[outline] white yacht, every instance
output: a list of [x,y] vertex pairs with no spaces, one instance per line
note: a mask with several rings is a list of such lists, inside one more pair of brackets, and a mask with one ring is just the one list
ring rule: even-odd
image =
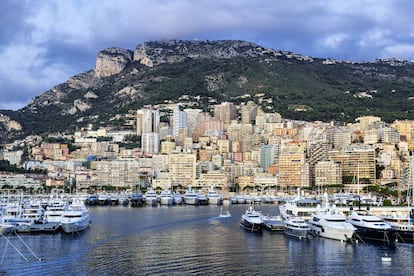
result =
[[209,203],[209,201],[207,197],[204,193],[201,192],[203,191],[199,191],[197,194],[198,200],[198,204],[201,205],[208,205]]
[[121,206],[126,206],[128,205],[130,201],[127,194],[123,193],[120,193],[118,198],[119,204],[123,205]]
[[310,228],[303,218],[291,216],[286,219],[286,223],[284,233],[289,236],[295,237],[301,239],[307,238],[310,233]]
[[112,205],[118,205],[119,203],[119,193],[112,193],[110,194],[109,195],[109,204]]
[[101,193],[99,195],[98,193],[98,198],[97,198],[99,206],[100,205],[106,205],[110,204],[111,199],[109,194],[105,193]]
[[166,190],[161,191],[160,196],[160,204],[163,205],[172,205],[173,203],[173,196],[170,190],[168,189],[164,189]]
[[0,225],[0,233],[3,235],[7,234],[13,230],[14,226],[15,225],[10,224],[2,223]]
[[188,186],[185,193],[184,198],[185,203],[191,205],[198,205],[199,203],[198,193],[192,190],[191,186]]
[[181,194],[177,191],[176,190],[173,194],[173,204],[177,204],[178,205],[183,203],[183,198]]
[[23,208],[21,203],[15,202],[10,202],[5,206],[3,207],[1,219],[1,224],[8,227],[9,225],[13,226],[11,230],[11,231],[22,232],[29,232],[30,230],[31,225],[34,224],[33,220],[30,218],[24,218],[23,216],[24,208]]
[[26,204],[25,204],[23,208],[23,210],[22,217],[28,219],[34,223],[42,223],[44,222],[44,218],[45,210],[41,205],[40,202],[30,202]]
[[147,205],[151,205],[152,206],[157,205],[158,201],[158,195],[157,195],[155,190],[151,187],[150,189],[145,192],[144,197],[145,201]]
[[263,224],[262,213],[258,211],[256,211],[253,207],[253,205],[250,205],[249,207],[241,217],[240,223],[239,223],[242,228],[250,232],[258,232],[262,231]]
[[355,233],[357,238],[362,240],[365,242],[377,242],[382,243],[385,245],[394,245],[395,242],[396,230],[392,228],[390,224],[387,223],[381,218],[372,214],[367,210],[366,211],[362,210],[352,210],[348,218],[348,222],[352,224],[356,229]]
[[352,238],[354,233],[356,229],[353,225],[346,221],[345,215],[334,208],[324,207],[326,208],[318,208],[312,218],[308,223],[311,229],[311,233],[315,235],[330,239],[344,241],[348,241]]
[[66,233],[72,233],[79,232],[88,228],[90,224],[90,217],[88,209],[82,201],[73,201],[63,213],[61,221],[61,226],[62,230]]
[[244,195],[237,195],[235,196],[236,198],[236,203],[239,204],[246,204],[246,196]]
[[219,194],[218,193],[214,188],[215,187],[211,187],[207,194],[208,202],[211,205],[221,205],[223,201],[223,197]]
[[286,201],[284,204],[279,205],[280,216],[281,215],[283,219],[287,219],[287,218],[292,216],[296,217],[300,217],[306,221],[312,219],[313,215],[314,214],[316,210],[318,205],[320,205],[321,201],[316,199],[310,198],[298,197],[294,199]]
[[[45,220],[48,222],[53,222],[60,223],[63,215],[63,213],[66,209],[68,205],[66,201],[59,199],[53,199],[55,200],[50,200],[44,214]],[[83,200],[80,201],[84,202]]]

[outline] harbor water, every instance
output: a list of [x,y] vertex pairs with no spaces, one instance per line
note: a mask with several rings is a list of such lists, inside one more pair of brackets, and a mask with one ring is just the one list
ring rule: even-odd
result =
[[[219,218],[220,206],[187,206],[132,207],[110,206],[89,208],[92,222],[90,228],[78,234],[44,234],[8,236],[10,244],[3,237],[0,241],[1,256],[0,275],[411,275],[414,270],[414,245],[398,244],[395,249],[384,248],[380,246],[360,243],[352,244],[315,237],[305,240],[300,240],[286,236],[281,233],[272,233],[264,231],[260,234],[250,233],[240,228],[239,223],[241,215],[246,209],[246,205],[230,205],[231,218]],[[277,205],[263,204],[256,208],[264,213],[277,214]]]

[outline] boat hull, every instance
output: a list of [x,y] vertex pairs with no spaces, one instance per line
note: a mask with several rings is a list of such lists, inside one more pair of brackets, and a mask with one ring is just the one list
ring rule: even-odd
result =
[[208,203],[211,205],[221,205],[222,203],[222,199],[218,197],[208,197]]
[[157,205],[157,199],[155,198],[146,198],[145,201],[146,205],[154,206]]
[[263,228],[263,223],[259,223],[251,222],[245,219],[241,219],[240,222],[240,226],[247,231],[252,232],[261,232]]
[[304,229],[293,228],[288,226],[286,227],[285,228],[284,233],[289,236],[294,237],[300,239],[304,239],[308,237],[309,231]]
[[180,197],[174,196],[173,199],[173,204],[174,204],[178,205],[183,203],[183,200],[181,196]]
[[90,224],[90,222],[89,218],[86,218],[81,220],[68,222],[63,222],[61,223],[61,227],[63,232],[69,234],[79,232],[84,230],[88,228]]
[[358,226],[354,225],[356,228],[355,234],[356,238],[361,240],[364,242],[383,244],[384,245],[391,246],[395,245],[396,235],[396,230],[391,228],[392,229],[373,229],[371,228]]
[[198,205],[199,203],[198,198],[196,197],[185,197],[185,199],[184,199],[186,204],[191,205]]
[[173,201],[172,197],[161,197],[160,202],[161,205],[172,205]]
[[409,229],[411,230],[397,230],[396,234],[395,234],[397,242],[402,243],[414,243],[414,229]]
[[44,222],[46,223],[35,224],[31,225],[30,229],[30,233],[56,233],[61,231],[61,229],[60,222]]
[[1,225],[0,228],[0,233],[4,235],[7,234],[13,230],[13,225]]
[[286,227],[286,225],[284,221],[278,221],[268,220],[264,220],[263,224],[263,228],[269,231],[276,231],[274,232],[280,231],[284,231]]
[[351,239],[352,239],[355,229],[354,227],[348,227],[347,225],[343,225],[342,228],[339,224],[338,226],[325,224],[326,225],[320,225],[314,224],[310,222],[311,232],[314,235],[319,236],[325,238],[342,241],[347,241]]

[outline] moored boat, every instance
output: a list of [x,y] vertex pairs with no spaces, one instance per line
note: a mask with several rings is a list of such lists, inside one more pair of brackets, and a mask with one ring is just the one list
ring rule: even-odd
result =
[[303,239],[307,238],[310,233],[310,228],[303,218],[291,216],[286,219],[286,223],[284,232],[286,235],[294,237],[299,239]]
[[320,206],[321,201],[316,199],[310,198],[306,198],[298,197],[294,199],[286,201],[284,204],[279,205],[280,216],[281,215],[283,219],[286,219],[291,216],[298,217],[300,217],[306,221],[311,219],[318,206],[319,204]]
[[61,221],[61,226],[62,230],[66,233],[73,233],[82,231],[88,228],[91,222],[89,212],[87,208],[83,202],[79,201],[73,201],[63,213]]
[[356,229],[353,225],[346,221],[345,215],[341,212],[332,207],[326,207],[321,209],[317,209],[311,220],[307,221],[311,229],[311,233],[318,236],[335,240],[345,241],[349,241],[351,240]]
[[98,193],[98,198],[97,198],[99,206],[100,205],[109,205],[111,201],[111,198],[109,194],[105,193],[101,193],[99,195]]
[[396,230],[395,237],[396,237],[396,241],[400,243],[414,243],[414,225],[410,216],[408,215],[404,215],[394,212],[390,214],[381,215],[380,217],[387,223],[390,224],[392,228]]
[[118,200],[120,205],[125,206],[127,206],[128,205],[130,201],[128,197],[125,193],[120,193],[122,194],[119,194]]
[[150,189],[146,191],[144,195],[145,203],[148,205],[153,206],[157,205],[158,201],[158,196],[155,190],[151,187]]
[[97,195],[89,195],[86,200],[85,204],[90,205],[97,205],[98,203],[98,199]]
[[67,202],[63,200],[59,199],[52,199],[54,200],[50,200],[46,208],[44,215],[46,221],[49,222],[56,222],[60,224],[63,213],[67,207]]
[[183,197],[178,191],[174,191],[176,192],[173,192],[173,204],[174,204],[178,205],[183,203]]
[[239,223],[242,228],[250,232],[261,232],[263,227],[263,223],[262,214],[261,212],[255,210],[252,205],[242,214],[241,218],[240,223]]
[[192,190],[191,186],[188,186],[185,192],[184,199],[185,204],[194,205],[198,205],[199,203],[198,198],[198,194],[193,190]]
[[173,196],[170,190],[168,189],[164,189],[166,190],[161,191],[160,196],[160,204],[163,205],[172,205],[173,203]]
[[207,196],[200,191],[201,192],[197,193],[198,201],[199,205],[207,205],[209,204],[209,200],[208,200]]
[[13,225],[4,223],[5,224],[1,223],[3,224],[0,224],[0,233],[3,235],[7,234],[12,231],[14,227]]
[[356,229],[355,234],[356,238],[364,242],[380,243],[387,246],[394,246],[396,237],[396,230],[393,228],[381,218],[372,214],[367,210],[357,210],[359,211],[352,210],[348,218],[348,222],[352,224]]
[[280,215],[276,215],[272,216],[268,215],[263,215],[262,220],[263,218],[263,228],[270,231],[284,231],[286,226],[286,222],[282,218]]
[[221,205],[223,200],[223,197],[219,194],[218,193],[214,188],[215,187],[211,187],[206,195],[208,199],[208,203],[211,205]]
[[131,206],[134,207],[142,206],[145,202],[144,198],[142,193],[138,191],[135,192],[131,194],[129,199],[131,203]]

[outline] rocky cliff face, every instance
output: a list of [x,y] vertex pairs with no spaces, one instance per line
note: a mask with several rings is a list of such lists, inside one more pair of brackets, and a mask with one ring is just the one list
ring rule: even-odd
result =
[[153,67],[165,63],[171,63],[180,62],[189,59],[229,59],[237,57],[244,57],[249,58],[263,56],[265,55],[274,57],[282,55],[280,51],[270,50],[249,42],[243,41],[233,41],[225,40],[209,42],[210,41],[192,41],[169,40],[163,41],[146,42],[137,46],[134,52],[120,48],[109,48],[102,51],[97,55],[94,77],[98,78],[107,77],[121,73],[130,62],[134,61],[149,67]]
[[3,114],[0,113],[0,125],[3,125],[5,129],[5,130],[10,131],[18,131],[22,130],[22,128],[21,124],[16,121],[11,119],[7,116]]
[[109,48],[104,50],[99,53],[96,60],[95,73],[95,77],[99,78],[102,77],[107,77],[122,72],[127,64],[132,61],[132,53],[128,50],[120,48]]
[[252,43],[243,41],[230,41],[226,40],[210,42],[208,41],[191,41],[169,40],[167,41],[146,42],[137,46],[134,52],[133,60],[145,65],[151,67],[164,63],[171,63],[183,61],[186,59],[229,59],[237,57],[256,57],[261,56],[264,54],[278,55],[279,51],[269,51],[269,50]]

